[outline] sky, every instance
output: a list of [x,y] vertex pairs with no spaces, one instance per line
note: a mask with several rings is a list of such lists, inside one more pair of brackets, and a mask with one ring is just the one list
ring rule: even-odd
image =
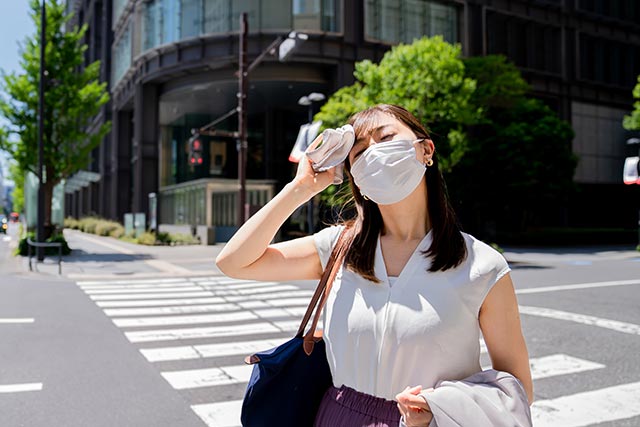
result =
[[[18,42],[22,43],[28,35],[32,35],[35,31],[34,25],[29,16],[29,0],[0,0],[0,68],[3,72],[8,73],[19,70],[19,49]],[[6,179],[7,173],[7,156],[3,153],[0,157],[0,165],[3,169],[3,175]],[[7,123],[0,117],[0,125]],[[0,87],[0,96],[4,95]]]

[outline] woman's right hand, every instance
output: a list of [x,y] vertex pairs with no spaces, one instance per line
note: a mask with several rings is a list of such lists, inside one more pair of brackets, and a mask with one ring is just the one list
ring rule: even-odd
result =
[[[316,172],[313,170],[311,162],[307,156],[303,155],[299,162],[295,178],[293,179],[292,184],[306,193],[311,198],[325,189],[331,184],[333,183],[335,172],[335,167],[323,172]],[[322,140],[322,134],[320,134],[307,149],[307,151],[311,150],[318,146]]]

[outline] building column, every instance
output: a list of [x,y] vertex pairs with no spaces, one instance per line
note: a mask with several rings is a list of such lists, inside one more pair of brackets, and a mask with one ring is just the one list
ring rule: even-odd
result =
[[112,117],[113,117],[111,134],[111,160],[110,165],[111,169],[110,192],[110,217],[118,221],[122,222],[124,218],[124,213],[131,212],[131,141],[132,137],[131,133],[132,127],[130,111],[120,111],[114,110]]
[[158,159],[158,86],[138,84],[135,89],[134,96],[134,126],[132,152],[133,184],[132,207],[134,212],[143,212],[149,216],[148,203],[148,195],[152,192],[158,192],[158,176],[159,172]]

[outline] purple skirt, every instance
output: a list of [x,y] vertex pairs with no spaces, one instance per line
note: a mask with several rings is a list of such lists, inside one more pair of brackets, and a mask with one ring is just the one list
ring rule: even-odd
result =
[[401,415],[397,407],[397,402],[362,393],[343,385],[339,388],[330,387],[324,395],[314,423],[314,427],[398,427]]

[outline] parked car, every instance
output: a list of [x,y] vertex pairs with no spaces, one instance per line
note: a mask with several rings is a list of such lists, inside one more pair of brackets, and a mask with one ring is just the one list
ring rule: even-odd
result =
[[8,223],[7,219],[4,215],[0,215],[0,232],[6,234],[7,232],[8,227]]
[[13,212],[9,215],[10,217],[10,221],[14,223],[18,223],[19,221],[19,214],[17,212]]

